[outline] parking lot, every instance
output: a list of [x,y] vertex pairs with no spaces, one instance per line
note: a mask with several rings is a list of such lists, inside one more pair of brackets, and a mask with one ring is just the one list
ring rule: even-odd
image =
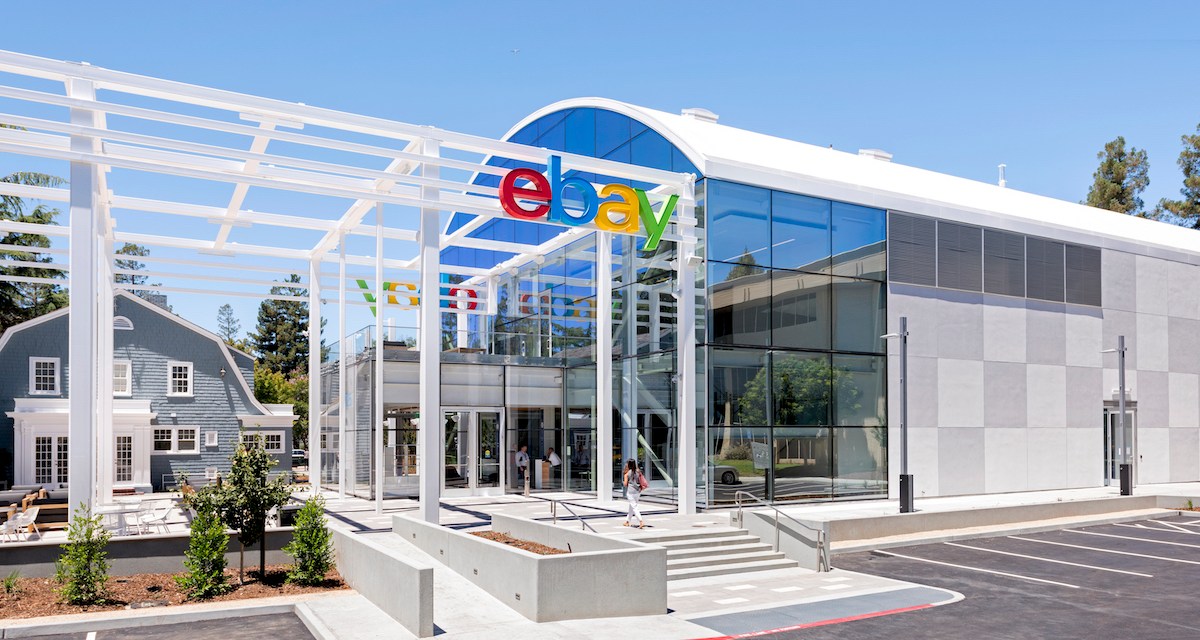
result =
[[923,610],[775,634],[774,638],[1048,638],[1087,638],[1094,640],[1134,636],[1140,640],[1200,638],[1200,518],[1200,514],[1136,522],[1072,528],[1049,532],[921,545],[834,556],[836,567],[954,590],[966,596],[962,602]]
[[132,626],[128,628],[91,632],[37,636],[38,640],[143,640],[147,639],[164,640],[260,640],[264,638],[287,638],[291,640],[310,640],[314,637],[296,615],[288,614],[263,615],[150,626]]

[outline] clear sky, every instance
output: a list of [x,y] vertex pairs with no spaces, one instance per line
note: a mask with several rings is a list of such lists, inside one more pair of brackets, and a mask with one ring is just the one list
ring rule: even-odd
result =
[[[849,151],[869,146],[891,151],[896,162],[994,183],[999,163],[1007,163],[1009,187],[1077,202],[1085,196],[1102,144],[1118,135],[1149,152],[1151,185],[1143,197],[1148,204],[1179,195],[1179,135],[1194,132],[1199,122],[1200,3],[1190,2],[724,2],[308,2],[40,2],[17,0],[0,5],[5,24],[0,48],[214,87],[489,136],[500,136],[521,117],[548,103],[569,97],[604,96],[669,111],[698,105],[718,113],[725,124]],[[177,312],[202,325],[214,327],[217,301],[171,296]],[[253,327],[255,302],[236,303],[244,329]]]

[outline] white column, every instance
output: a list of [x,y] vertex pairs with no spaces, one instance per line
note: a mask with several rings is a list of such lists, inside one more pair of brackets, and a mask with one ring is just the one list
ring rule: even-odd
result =
[[595,451],[592,456],[596,469],[594,476],[598,500],[603,503],[612,501],[611,458],[611,449],[613,438],[612,410],[613,406],[612,387],[613,372],[612,357],[613,352],[612,307],[612,233],[596,231],[596,279],[597,295],[596,318],[596,401],[595,416],[596,434]]
[[385,304],[383,284],[383,203],[376,203],[375,295],[374,370],[373,398],[371,416],[374,439],[374,459],[375,513],[382,513],[385,476],[384,455],[384,407],[383,398],[384,346],[383,323]]
[[321,402],[321,363],[321,325],[322,317],[320,283],[321,260],[310,260],[309,281],[309,316],[308,335],[309,349],[308,364],[309,382],[308,405],[309,439],[309,479],[312,495],[319,495],[322,467],[321,433],[322,429],[321,420],[322,411]]
[[[69,473],[68,502],[72,511],[82,503],[91,507],[96,499],[96,440],[93,428],[99,416],[97,397],[97,364],[101,358],[96,332],[98,317],[96,268],[99,263],[98,248],[100,202],[98,166],[83,162],[72,162],[70,166],[70,241],[69,252],[71,305],[69,316]],[[67,88],[70,97],[95,100],[94,86],[88,81],[70,79]],[[98,114],[88,109],[71,108],[70,119],[72,124],[93,127],[98,125]],[[72,136],[70,143],[72,151],[93,153],[96,141],[92,137]]]
[[[100,236],[97,240],[97,250],[100,257],[96,269],[98,306],[97,322],[95,329],[100,356],[96,363],[97,371],[96,385],[98,418],[95,425],[97,472],[97,496],[101,503],[111,503],[115,468],[115,434],[113,426],[113,405],[114,289],[113,258],[114,248],[111,235],[106,228],[97,229]],[[101,215],[97,218],[102,227],[108,218],[105,212],[106,203],[98,203]]]
[[[440,492],[443,473],[443,441],[439,429],[441,425],[440,390],[440,289],[439,284],[440,262],[440,209],[427,206],[421,209],[419,230],[420,330],[418,338],[419,356],[419,398],[420,428],[418,434],[420,457],[419,511],[422,519],[430,523],[440,523]],[[440,143],[426,138],[422,143],[422,154],[428,157],[437,157],[440,152]],[[421,186],[422,200],[430,201],[439,199],[439,189],[432,186]],[[422,177],[438,179],[439,166],[423,163],[420,172]]]
[[[677,391],[679,395],[677,406],[678,470],[676,476],[678,500],[677,505],[679,514],[692,514],[696,512],[697,436],[696,377],[696,356],[695,269],[699,267],[699,261],[695,256],[695,232],[694,205],[685,204],[678,207],[676,214],[676,226],[682,237],[677,249],[677,267],[678,299],[676,307],[677,335]],[[694,199],[694,182],[689,179],[684,197],[690,201]]]
[[346,384],[347,379],[346,368],[348,361],[348,347],[346,340],[348,333],[346,329],[346,310],[345,233],[339,235],[339,291],[338,324],[339,345],[338,388],[339,415],[338,434],[338,497],[345,498],[346,492],[347,474],[346,469],[348,460],[345,435],[350,408],[348,402],[349,394]]

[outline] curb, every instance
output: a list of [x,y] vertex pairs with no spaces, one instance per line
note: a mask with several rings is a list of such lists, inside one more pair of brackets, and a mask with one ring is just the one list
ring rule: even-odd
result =
[[[296,614],[312,631],[312,627],[299,612],[300,607],[307,609],[306,602],[324,595],[306,595],[265,598],[271,602],[219,603],[175,606],[176,609],[189,608],[182,611],[169,611],[161,609],[119,610],[94,613],[73,614],[41,618],[23,619],[8,623],[0,622],[0,639],[31,638],[49,635],[83,634],[88,632],[138,628],[233,618],[239,618],[288,613]],[[330,640],[333,635],[321,635],[314,631],[314,635],[323,640]]]

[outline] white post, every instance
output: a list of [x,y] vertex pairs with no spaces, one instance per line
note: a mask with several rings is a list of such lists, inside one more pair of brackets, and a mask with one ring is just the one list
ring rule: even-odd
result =
[[[441,426],[440,387],[440,252],[440,210],[435,206],[423,206],[420,213],[419,235],[420,329],[418,338],[419,356],[419,403],[420,425],[418,436],[420,454],[419,509],[422,520],[431,523],[440,523],[440,492],[443,473],[443,440],[439,430]],[[435,158],[440,152],[440,142],[426,138],[422,143],[422,155]],[[429,185],[420,187],[422,200],[431,201],[439,200],[439,188]],[[437,179],[439,175],[438,165],[423,163],[420,170],[421,177]]]
[[[677,267],[678,299],[676,304],[677,366],[677,391],[679,395],[677,405],[678,470],[676,476],[679,514],[696,514],[697,432],[699,425],[696,420],[696,357],[695,268],[695,226],[693,205],[688,204],[678,207],[676,228],[680,231],[681,238],[677,250]],[[689,179],[685,196],[689,201],[694,200],[694,181]],[[656,305],[652,304],[651,311],[657,315]],[[657,323],[652,317],[652,327]]]
[[[98,488],[97,495],[101,503],[112,502],[115,470],[115,434],[113,428],[113,414],[114,304],[113,243],[108,229],[98,228],[97,250],[101,259],[97,263],[97,295],[98,307],[97,324],[95,328],[100,356],[96,363],[97,420],[95,429]],[[105,213],[106,203],[98,203],[101,215],[97,218],[102,227],[107,224],[108,217]]]
[[309,349],[308,364],[309,382],[308,415],[309,431],[308,435],[309,459],[308,471],[310,487],[313,496],[319,495],[320,489],[322,466],[321,433],[322,429],[321,420],[322,411],[321,402],[321,367],[322,363],[321,326],[322,315],[320,291],[320,275],[321,263],[320,259],[314,259],[310,261],[309,282],[309,318],[308,335]]
[[383,280],[383,203],[376,203],[375,296],[375,324],[373,406],[371,414],[373,432],[375,436],[374,441],[375,513],[382,513],[385,476],[384,455],[384,405],[383,401],[384,349],[383,322],[385,307]]
[[[68,503],[72,520],[75,508],[82,503],[91,508],[96,498],[97,443],[93,427],[99,418],[97,384],[97,370],[101,355],[97,339],[98,310],[97,293],[98,237],[102,231],[99,224],[99,169],[95,164],[73,161],[70,165],[70,236],[69,257],[70,273],[69,286],[72,302],[69,315],[69,394],[69,438]],[[94,86],[88,81],[73,79],[68,81],[68,96],[94,101]],[[95,127],[99,122],[98,113],[88,109],[72,108],[70,114],[71,124]],[[90,153],[95,152],[96,140],[91,137],[72,135],[70,142],[72,151]]]
[[348,361],[348,350],[346,340],[348,333],[346,329],[346,284],[345,233],[340,233],[339,238],[339,296],[338,319],[339,351],[338,398],[339,406],[338,443],[338,499],[345,499],[347,478],[346,467],[347,461],[345,436],[349,410],[346,368]]
[[612,358],[613,351],[612,308],[612,233],[600,231],[595,233],[596,245],[596,279],[597,295],[596,318],[596,401],[595,416],[596,434],[595,453],[591,456],[596,468],[594,479],[598,500],[603,503],[612,501],[613,491],[611,476],[611,450],[613,438],[612,411],[613,407],[612,388],[613,371]]

